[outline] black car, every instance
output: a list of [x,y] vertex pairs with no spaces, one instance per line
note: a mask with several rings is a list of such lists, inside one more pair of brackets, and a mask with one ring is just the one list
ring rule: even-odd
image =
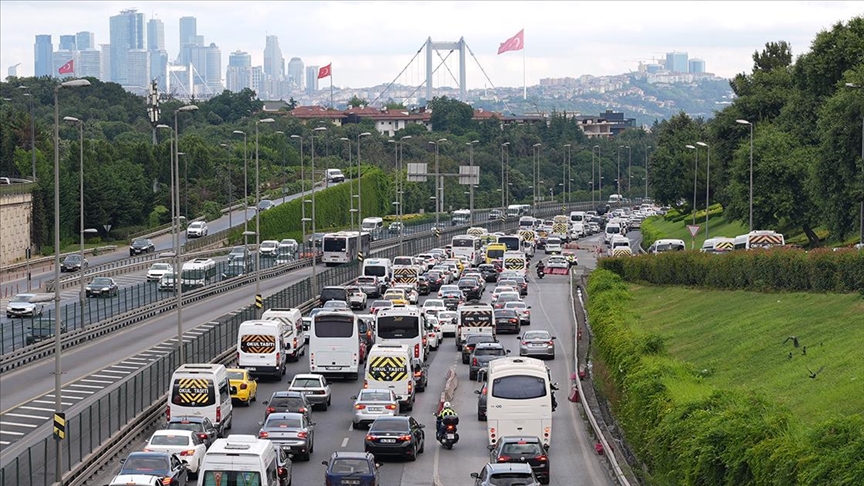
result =
[[429,295],[431,290],[430,287],[430,283],[428,277],[424,275],[418,276],[417,285],[418,295]]
[[180,430],[191,431],[197,435],[208,448],[218,437],[218,431],[209,418],[200,416],[172,416],[170,420],[166,423],[164,428],[170,430]]
[[375,316],[364,314],[362,315],[358,315],[358,334],[361,342],[365,343],[367,350],[371,348],[375,343],[375,337],[374,326]]
[[538,437],[504,436],[499,438],[490,453],[490,463],[528,463],[541,484],[550,484],[550,462],[545,448]]
[[265,420],[270,413],[280,412],[301,413],[305,415],[307,420],[311,420],[311,415],[312,407],[304,393],[296,391],[275,391],[272,395],[269,401],[262,402],[266,407],[264,416]]
[[422,392],[426,390],[428,383],[428,365],[424,365],[418,358],[413,358],[412,363],[415,385],[418,392]]
[[222,273],[222,279],[226,279],[241,276],[251,271],[252,269],[252,265],[244,261],[242,257],[234,259],[227,262]]
[[484,286],[477,278],[461,278],[458,283],[459,289],[464,293],[467,300],[480,300],[483,294]]
[[[30,321],[25,340],[26,345],[34,344],[46,340],[53,338],[55,331],[56,323],[53,318],[43,317],[39,317]],[[67,331],[65,321],[61,321],[61,334]]]
[[177,455],[164,452],[149,452],[133,452],[123,461],[118,475],[143,475],[158,476],[164,478],[162,484],[166,486],[186,486],[188,479],[188,470],[185,463],[179,459]]
[[366,435],[364,443],[364,451],[376,456],[391,455],[405,457],[412,461],[416,461],[417,455],[424,452],[425,440],[424,425],[419,423],[412,416],[389,416],[377,418],[370,427]]
[[514,276],[511,280],[515,280],[521,296],[525,296],[528,295],[528,283],[526,278],[522,276]]
[[497,282],[499,273],[493,264],[481,264],[478,268],[482,275],[485,282]]
[[430,270],[425,274],[428,284],[430,292],[437,292],[444,283],[444,276],[442,272],[435,270]]
[[319,302],[322,305],[328,301],[332,300],[336,300],[343,301],[347,302],[348,298],[347,292],[344,286],[327,286],[322,289]]
[[441,296],[441,298],[444,302],[446,309],[453,311],[457,309],[458,305],[465,301],[465,297],[463,291],[445,291]]
[[61,272],[68,272],[79,271],[88,267],[89,263],[86,258],[82,258],[80,254],[68,254],[64,259],[61,264]]
[[469,364],[470,357],[474,350],[476,344],[483,342],[497,342],[494,337],[487,335],[469,335],[463,344],[461,350],[462,364]]
[[501,333],[508,332],[516,334],[519,334],[521,330],[520,316],[515,309],[496,309],[494,312],[494,319],[496,332]]
[[87,297],[102,296],[106,296],[110,297],[119,295],[119,287],[113,279],[109,277],[95,277],[85,288],[85,293]]
[[146,238],[137,238],[131,243],[129,251],[130,256],[148,253],[155,252],[155,246],[151,240]]

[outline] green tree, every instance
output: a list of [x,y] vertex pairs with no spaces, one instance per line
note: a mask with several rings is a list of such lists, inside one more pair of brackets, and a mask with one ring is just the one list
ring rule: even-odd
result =
[[428,104],[428,107],[432,110],[431,119],[432,128],[434,132],[450,132],[456,135],[462,135],[467,131],[474,128],[473,115],[473,108],[469,105],[458,100],[445,96],[433,98]]
[[368,101],[364,99],[360,98],[356,95],[354,95],[347,103],[347,105],[356,108],[368,105]]

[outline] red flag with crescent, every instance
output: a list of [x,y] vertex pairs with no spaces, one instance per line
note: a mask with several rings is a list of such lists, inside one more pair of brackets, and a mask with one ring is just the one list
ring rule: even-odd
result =
[[499,55],[506,52],[511,51],[516,51],[524,49],[524,29],[522,29],[514,36],[508,39],[504,42],[499,45],[498,53]]
[[67,74],[74,73],[74,60],[70,60],[67,62],[59,68],[58,73],[61,74]]
[[332,63],[320,68],[318,74],[318,79],[327,78],[325,77],[331,76],[332,72]]

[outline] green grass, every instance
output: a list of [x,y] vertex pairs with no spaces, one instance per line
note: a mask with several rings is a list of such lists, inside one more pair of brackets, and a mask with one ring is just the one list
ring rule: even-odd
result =
[[[653,331],[663,336],[666,348],[672,356],[692,364],[695,370],[704,370],[705,384],[720,388],[734,388],[757,392],[788,408],[806,428],[832,417],[860,414],[864,407],[864,363],[861,348],[864,337],[864,302],[859,295],[796,293],[769,294],[739,291],[732,292],[634,285],[630,287],[634,298],[631,307],[639,316],[639,326],[649,332]],[[708,393],[708,387],[695,386],[673,390],[673,395],[683,400]],[[798,336],[801,347],[796,350],[791,341],[783,344],[784,338]],[[809,378],[807,368],[816,371],[825,366],[815,379]],[[806,355],[801,354],[805,345],[807,349]]]
[[[692,225],[692,217],[676,222],[667,221],[661,217],[652,218],[652,224],[664,236],[661,238],[680,239],[685,241],[689,248],[691,237],[687,225]],[[748,227],[736,221],[728,221],[721,214],[709,217],[709,237],[714,237],[723,236],[731,238],[748,232]],[[695,249],[700,249],[705,239],[705,221],[703,212],[702,218],[697,218],[696,224],[700,227],[695,239]]]

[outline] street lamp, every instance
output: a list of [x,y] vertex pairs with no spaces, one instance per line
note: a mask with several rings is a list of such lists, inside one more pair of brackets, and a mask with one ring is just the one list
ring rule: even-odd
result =
[[749,175],[749,231],[753,232],[753,134],[754,124],[748,120],[738,119],[735,121],[740,124],[748,125],[750,129],[750,152]]
[[[282,170],[282,180],[284,181],[281,185],[282,203],[286,203],[287,194],[286,190],[287,178],[287,154],[283,153]],[[278,130],[273,133],[280,135],[286,135],[283,131]]]
[[533,149],[533,153],[534,157],[532,175],[533,179],[532,190],[532,208],[536,216],[538,200],[537,193],[537,181],[539,173],[539,152],[542,145],[541,143],[536,143],[532,145]]
[[700,141],[696,144],[709,150],[708,151],[706,166],[706,204],[705,227],[705,238],[707,239],[709,235],[709,222],[708,220],[709,216],[708,212],[710,204],[709,205],[710,191],[710,146],[705,143]]
[[441,202],[443,198],[443,182],[440,175],[439,148],[440,143],[447,142],[447,138],[442,138],[435,141],[430,141],[427,143],[435,145],[435,196],[431,197],[435,200],[436,207],[435,224],[437,230],[440,226],[440,212],[443,207]]
[[[31,126],[31,142],[30,146],[32,163],[32,176],[34,183],[36,180],[36,162],[35,139],[35,123],[34,110],[35,96],[30,91],[29,87],[21,85],[17,88],[29,91],[22,95],[29,98],[29,106]],[[28,280],[28,286],[29,284],[29,278]]]
[[617,172],[616,187],[616,191],[619,197],[621,197],[621,183],[620,164],[620,160],[621,150],[625,146],[619,144],[617,152]]
[[[859,219],[860,217],[859,230],[859,252],[864,250],[864,194],[862,194],[862,198],[860,204],[860,212]],[[862,117],[862,137],[861,156],[864,160],[864,117]],[[854,83],[845,83],[846,87],[858,89],[862,88],[864,86]]]
[[255,160],[256,186],[255,190],[256,206],[256,229],[255,233],[256,239],[256,254],[255,267],[256,273],[255,292],[256,318],[260,318],[262,307],[258,307],[258,302],[262,297],[260,290],[260,272],[261,268],[260,263],[260,212],[260,175],[259,152],[259,129],[258,127],[260,123],[273,123],[276,121],[272,118],[264,118],[266,119],[256,120],[255,125]]
[[[592,196],[592,209],[596,209],[594,185],[595,165],[595,161],[594,150],[597,149],[597,157],[599,160],[600,154],[600,146],[595,144],[592,148],[592,190],[591,188]],[[600,195],[602,198],[602,182],[600,182],[602,179],[599,169],[597,174],[600,185]]]
[[[55,346],[54,350],[55,358],[55,412],[59,414],[64,410],[61,398],[62,382],[62,363],[61,359],[62,349],[61,333],[60,298],[60,187],[59,134],[59,92],[61,88],[69,88],[91,86],[90,82],[85,79],[75,79],[58,84],[54,88],[54,254],[54,315],[55,323],[54,336]],[[57,439],[55,443],[55,475],[57,482],[62,480],[62,440]],[[82,262],[81,272],[84,271]]]
[[[349,195],[350,207],[349,211],[350,215],[350,228],[354,228],[354,216],[355,210],[354,206],[353,183],[349,181]],[[351,146],[351,139],[342,136],[339,140],[347,142],[348,151],[349,155],[349,168],[353,167],[353,154]]]
[[[230,152],[229,153],[228,160],[226,164],[227,174],[227,184],[229,204],[228,206],[229,228],[233,228],[232,216],[233,198],[233,182],[231,177]],[[224,143],[220,143],[220,147],[226,148],[226,151],[230,150],[230,146]]]
[[357,192],[358,205],[357,210],[358,239],[360,237],[362,216],[362,198],[361,175],[361,163],[360,142],[361,138],[372,135],[370,132],[363,132],[357,135],[357,183],[358,187]]
[[562,198],[562,202],[566,207],[568,193],[570,192],[570,188],[569,181],[572,176],[570,164],[570,150],[572,145],[568,143],[563,146],[567,149],[564,166],[564,184],[562,184],[562,193],[564,194]]
[[84,161],[83,154],[83,121],[75,117],[67,116],[62,119],[67,122],[78,126],[79,134],[79,218],[80,246],[80,253],[82,265],[79,277],[80,285],[79,301],[80,301],[82,316],[82,326],[83,324],[83,311],[85,303],[85,298],[84,269],[83,263],[84,259],[84,212],[83,207],[84,203],[83,194],[83,165]]
[[698,147],[689,144],[684,146],[695,151],[694,174],[694,181],[693,204],[692,208],[693,216],[693,225],[696,226],[696,194],[697,186],[698,160]]
[[302,242],[305,249],[306,241],[306,222],[310,220],[306,218],[305,209],[306,196],[305,195],[305,174],[303,156],[303,137],[299,135],[293,134],[290,137],[299,141],[300,147],[301,182],[301,220],[303,229]]
[[[474,224],[474,184],[469,177],[469,201],[470,221],[472,227]],[[473,145],[479,143],[479,140],[473,140],[465,144],[469,146],[469,167],[473,178]]]
[[506,211],[506,192],[507,188],[506,185],[505,172],[506,174],[505,165],[505,148],[506,146],[509,153],[509,149],[510,141],[501,144],[501,202],[502,212]]
[[653,146],[647,146],[645,150],[645,193],[644,197],[647,201],[648,197],[648,181],[649,175],[648,177],[649,169],[648,170],[649,162],[649,151]]
[[326,127],[315,127],[311,136],[311,149],[312,153],[311,162],[311,178],[312,184],[311,203],[312,209],[311,220],[312,242],[313,251],[312,260],[312,275],[313,297],[317,296],[318,289],[317,280],[317,262],[318,252],[317,245],[315,241],[316,221],[316,214],[315,201],[316,203],[315,190],[315,132],[322,132],[327,130]]
[[178,342],[178,360],[181,365],[185,362],[182,333],[182,291],[183,281],[182,276],[180,234],[179,220],[180,210],[179,179],[179,148],[178,117],[179,113],[199,110],[197,105],[184,105],[174,111],[174,124],[175,156],[174,174],[176,178],[174,186],[176,191],[175,198],[177,219],[174,223],[176,225],[176,239],[174,256],[175,262],[175,268],[178,273],[179,277],[175,282],[175,287],[177,294],[177,327],[178,334],[177,338]]
[[248,177],[247,173],[248,171],[247,164],[248,166],[247,151],[247,136],[246,132],[239,130],[233,130],[233,134],[243,135],[244,143],[244,197],[243,201],[244,219],[244,246],[249,245],[245,234],[248,230]]

